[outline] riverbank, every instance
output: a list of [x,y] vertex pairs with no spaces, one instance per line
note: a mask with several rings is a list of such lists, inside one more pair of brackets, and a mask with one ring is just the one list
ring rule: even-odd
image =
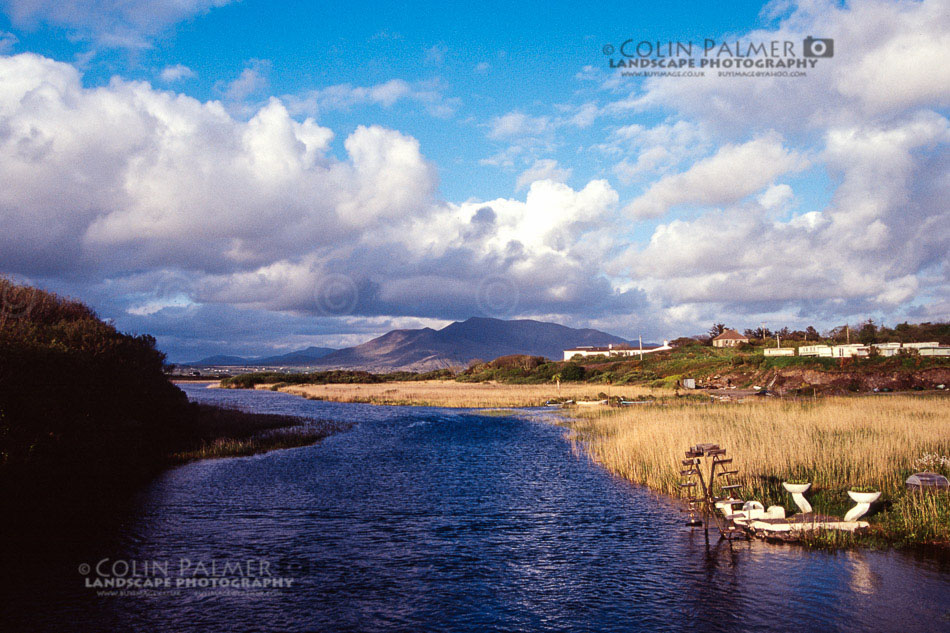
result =
[[574,411],[564,424],[571,429],[571,438],[592,459],[620,477],[671,496],[680,496],[679,463],[689,445],[704,442],[717,443],[730,452],[742,488],[733,492],[735,496],[785,507],[788,514],[798,512],[781,482],[793,479],[812,482],[810,500],[816,513],[841,516],[853,505],[847,495],[847,489],[864,485],[882,491],[881,502],[875,505],[867,519],[872,526],[867,534],[834,533],[814,535],[808,542],[813,545],[901,545],[923,544],[950,545],[950,494],[919,494],[906,491],[903,481],[913,472],[930,470],[949,475],[948,462],[939,459],[950,455],[950,416],[946,397],[897,395],[879,398],[824,398],[816,401],[765,399],[742,403],[718,403],[712,406],[670,403],[666,406]]
[[254,388],[275,390],[314,400],[324,400],[336,402],[407,406],[424,406],[454,408],[526,407],[542,406],[550,399],[585,401],[596,401],[621,395],[633,399],[673,397],[674,390],[645,387],[628,387],[623,390],[613,389],[607,385],[592,385],[581,383],[562,383],[559,390],[555,384],[502,384],[494,382],[466,383],[449,380],[434,380],[430,381],[396,382],[361,384],[309,384],[300,385],[272,384],[259,384]]
[[[564,410],[563,422],[576,446],[607,470],[631,482],[673,497],[680,497],[678,466],[688,445],[709,441],[727,448],[740,472],[738,496],[784,507],[789,515],[798,511],[781,483],[792,478],[813,482],[809,497],[817,513],[842,517],[853,505],[846,493],[853,486],[870,486],[882,491],[882,498],[867,518],[872,527],[867,534],[833,533],[817,535],[805,541],[811,546],[899,546],[923,544],[950,546],[950,494],[919,495],[906,492],[904,481],[911,473],[930,470],[950,476],[949,461],[941,463],[940,456],[950,456],[950,399],[943,393],[785,399],[750,397],[738,402],[717,401],[696,395],[678,396],[673,390],[644,387],[625,390],[624,395],[641,403],[630,407],[574,407]],[[516,408],[538,406],[557,392],[553,385],[517,385],[444,381],[406,383],[302,385],[257,385],[257,389],[272,389],[310,399],[389,405]],[[561,384],[561,397],[587,401],[603,395],[582,384]]]
[[252,413],[206,405],[195,405],[198,411],[191,429],[191,436],[183,439],[181,446],[167,455],[167,463],[173,464],[202,459],[248,456],[274,450],[312,445],[334,433],[346,430],[351,424],[322,420],[312,420],[291,416],[270,414]]

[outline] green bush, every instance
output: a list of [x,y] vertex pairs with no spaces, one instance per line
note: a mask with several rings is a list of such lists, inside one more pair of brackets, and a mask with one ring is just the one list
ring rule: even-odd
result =
[[579,381],[584,380],[586,372],[583,366],[571,362],[561,369],[561,379],[565,381]]

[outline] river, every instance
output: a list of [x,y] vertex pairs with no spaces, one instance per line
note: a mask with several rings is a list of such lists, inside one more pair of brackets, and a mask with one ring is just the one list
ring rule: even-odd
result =
[[[683,516],[672,502],[612,476],[573,450],[563,431],[536,412],[527,419],[483,415],[476,411],[328,403],[265,391],[208,390],[202,385],[185,385],[190,399],[258,411],[355,422],[355,426],[316,445],[255,456],[193,463],[169,470],[145,488],[111,531],[46,560],[4,598],[0,626],[3,631],[517,631],[950,631],[950,564],[931,555],[871,551],[815,552],[797,546],[719,542],[683,525]],[[173,583],[170,588],[128,588],[126,595],[104,595],[93,583],[111,578]],[[214,577],[235,583],[282,582],[282,587],[210,586]],[[685,446],[703,438],[683,438]]]

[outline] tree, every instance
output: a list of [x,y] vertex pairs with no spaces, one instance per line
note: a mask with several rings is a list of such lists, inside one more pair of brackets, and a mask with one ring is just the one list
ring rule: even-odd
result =
[[582,366],[574,363],[570,363],[565,366],[561,372],[561,378],[565,381],[580,381],[584,379],[585,375],[585,368]]
[[861,327],[858,333],[858,338],[861,343],[865,345],[869,345],[877,342],[877,328],[872,319],[869,318]]
[[767,328],[760,327],[753,329],[747,329],[743,332],[746,338],[753,339],[760,339],[771,338],[774,334]]
[[700,341],[695,338],[689,337],[680,337],[669,342],[670,346],[675,348],[680,347],[695,346],[700,344]]
[[712,339],[720,335],[724,332],[726,328],[724,324],[720,323],[716,323],[708,330],[708,334]]

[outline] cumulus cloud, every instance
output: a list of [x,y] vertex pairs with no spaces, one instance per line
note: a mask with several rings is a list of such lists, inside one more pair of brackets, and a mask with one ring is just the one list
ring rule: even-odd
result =
[[[934,306],[946,304],[946,277],[950,269],[950,231],[943,201],[950,193],[949,123],[944,110],[950,99],[950,83],[946,78],[950,16],[943,1],[885,2],[862,0],[845,5],[818,0],[787,5],[778,15],[785,15],[775,28],[738,35],[743,39],[800,41],[807,35],[835,38],[835,56],[821,61],[805,78],[760,78],[744,82],[710,73],[704,78],[655,78],[603,108],[616,117],[655,109],[664,112],[667,120],[656,126],[629,125],[619,128],[599,150],[622,159],[613,170],[625,182],[636,182],[664,171],[623,209],[639,220],[662,218],[646,245],[631,245],[608,269],[625,271],[634,286],[644,289],[660,320],[681,327],[726,319],[738,325],[781,319],[788,324],[853,317],[906,318],[913,314],[932,315]],[[831,183],[830,201],[823,206],[803,206],[794,187],[815,185],[781,181],[810,166],[821,168]],[[671,125],[698,132],[686,143],[670,139]],[[695,156],[695,146],[718,147],[712,155]],[[624,82],[612,81],[605,88],[616,91]],[[660,142],[643,141],[644,134],[654,134]]]
[[527,169],[518,176],[516,187],[519,191],[527,187],[534,182],[540,180],[549,180],[557,182],[562,182],[570,178],[573,170],[570,168],[561,167],[555,159],[541,159],[536,161]]
[[[95,284],[103,278],[127,293],[126,318],[140,320],[215,305],[334,318],[408,316],[444,319],[490,313],[479,293],[486,283],[505,284],[520,296],[519,309],[569,315],[596,309],[605,314],[632,309],[641,299],[637,291],[616,291],[601,273],[596,241],[617,212],[618,196],[606,181],[596,179],[578,191],[553,179],[568,172],[544,162],[523,200],[504,198],[453,205],[437,199],[437,171],[423,156],[417,139],[381,126],[359,126],[344,140],[342,160],[329,154],[333,133],[310,119],[294,120],[280,99],[271,99],[246,120],[234,118],[219,102],[203,102],[141,83],[115,79],[104,87],[84,88],[76,68],[34,54],[0,58],[0,180],[18,185],[0,190],[0,269],[40,278],[71,277],[75,283]],[[345,301],[324,297],[329,281],[353,296]]]
[[0,0],[0,4],[16,26],[29,29],[40,23],[67,29],[76,36],[106,46],[138,48],[148,46],[148,40],[172,25],[234,1],[226,0]]
[[637,218],[662,217],[672,207],[684,204],[710,206],[734,203],[760,190],[781,175],[802,169],[807,166],[807,161],[798,153],[784,147],[780,139],[774,134],[752,140],[739,146],[728,144],[720,148],[715,155],[697,162],[684,172],[662,178],[656,182],[641,196],[629,204],[624,210]]
[[[119,79],[86,89],[75,67],[35,55],[0,57],[0,181],[18,186],[0,188],[0,269],[38,278],[104,285],[128,297],[124,316],[145,332],[155,322],[172,338],[219,308],[259,324],[277,313],[289,329],[316,319],[321,337],[336,327],[350,333],[417,319],[528,315],[653,336],[699,331],[715,319],[740,328],[758,323],[802,325],[855,318],[946,318],[950,241],[945,202],[950,196],[950,89],[945,2],[856,0],[848,5],[812,0],[781,10],[776,26],[736,36],[799,41],[807,35],[835,38],[835,55],[801,78],[656,78],[634,84],[612,77],[596,101],[586,92],[574,104],[505,112],[485,125],[487,136],[505,146],[480,162],[517,170],[517,195],[446,203],[438,196],[438,175],[415,138],[382,126],[360,125],[338,144],[316,117],[329,110],[414,103],[428,110],[454,106],[442,84],[396,80],[368,86],[344,85],[268,100],[265,67],[249,66],[235,84],[218,86],[225,106]],[[593,179],[575,189],[563,183],[580,172],[558,148],[579,133],[603,134],[602,141],[573,155],[605,159],[588,167]],[[486,304],[487,288],[505,288],[517,306]],[[601,174],[635,186],[618,192]],[[579,78],[595,80],[599,73],[586,67]]]
[[903,1],[857,0],[844,5],[830,0],[810,0],[795,4],[790,14],[774,29],[753,31],[742,35],[742,39],[759,41],[786,40],[798,43],[810,35],[835,39],[834,57],[822,60],[804,78],[758,77],[753,81],[742,81],[710,72],[704,77],[648,79],[642,92],[633,92],[606,107],[613,113],[636,112],[654,108],[668,109],[733,137],[776,130],[788,138],[812,138],[830,126],[852,125],[900,115],[908,109],[941,107],[950,104],[950,16],[944,0]]
[[0,59],[0,120],[4,121],[0,141],[0,173],[4,182],[18,183],[0,191],[0,205],[5,229],[0,239],[4,267],[11,270],[37,269],[105,271],[145,266],[169,266],[205,271],[256,266],[322,246],[358,230],[357,223],[393,220],[427,211],[435,185],[435,172],[419,153],[418,142],[394,131],[376,127],[359,127],[345,142],[349,160],[337,161],[326,154],[333,133],[310,120],[294,121],[280,102],[273,99],[246,122],[233,119],[217,102],[206,102],[152,89],[148,84],[115,80],[104,88],[84,89],[74,67],[31,54]]

